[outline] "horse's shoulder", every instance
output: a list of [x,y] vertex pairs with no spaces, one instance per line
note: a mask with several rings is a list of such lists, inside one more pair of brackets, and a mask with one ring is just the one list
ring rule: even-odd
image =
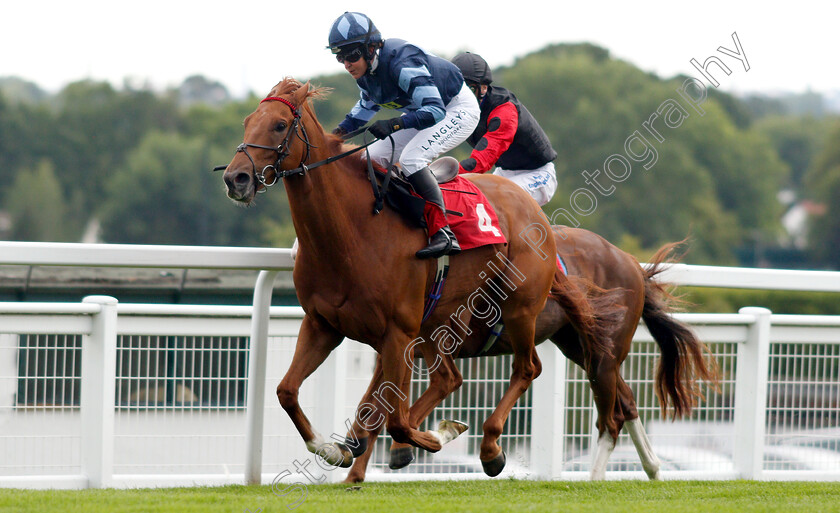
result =
[[468,173],[458,175],[474,185],[491,201],[495,201],[496,197],[505,191],[508,184],[512,185],[517,189],[521,189],[519,186],[508,180],[498,176],[490,174]]
[[501,192],[517,194],[521,193],[529,196],[527,192],[515,183],[503,177],[489,173],[482,174],[478,173],[466,173],[458,175],[470,181],[486,194],[490,191],[497,189]]
[[491,183],[501,178],[497,176],[492,174],[474,173],[465,173],[458,175],[461,177],[473,183],[480,188],[484,185]]

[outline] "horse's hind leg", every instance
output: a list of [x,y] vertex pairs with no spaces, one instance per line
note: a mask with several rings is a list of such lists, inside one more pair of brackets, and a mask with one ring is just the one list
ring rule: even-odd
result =
[[356,483],[364,481],[368,463],[373,454],[375,442],[381,432],[385,418],[385,412],[381,411],[382,406],[375,398],[384,381],[381,356],[377,355],[374,371],[369,385],[356,410],[353,423],[345,438],[345,443],[351,450],[355,459],[344,483]]
[[624,419],[620,405],[617,401],[618,392],[617,383],[620,378],[618,371],[618,363],[612,355],[594,355],[584,351],[580,337],[570,324],[551,337],[552,342],[560,348],[564,355],[583,369],[586,373],[592,390],[597,412],[597,427],[599,434],[595,455],[590,474],[590,480],[604,480],[607,462],[615,447],[619,432]]
[[381,359],[377,354],[375,366],[371,381],[354,414],[354,421],[350,427],[351,431],[346,434],[345,443],[356,458],[362,456],[366,451],[370,441],[368,439],[370,433],[381,427],[385,419],[384,413],[380,411],[381,407],[375,400],[376,394],[384,380]]
[[586,370],[598,412],[597,425],[599,435],[596,452],[590,475],[590,480],[603,480],[605,477],[607,462],[615,447],[623,420],[623,416],[617,398],[618,364],[612,356],[606,356],[602,358],[593,357]]
[[413,351],[410,345],[411,339],[407,333],[397,328],[392,328],[387,335],[381,351],[384,380],[379,398],[390,406],[387,418],[387,431],[394,441],[405,444],[410,444],[430,452],[438,452],[448,440],[437,431],[421,431],[411,426],[409,414],[408,399],[409,387],[411,379],[411,368],[405,364],[413,358]]
[[625,429],[633,442],[641,461],[643,467],[650,480],[661,480],[660,470],[660,460],[653,451],[649,440],[639,417],[632,391],[623,379],[619,376],[618,390],[619,396],[618,400],[623,411]]
[[[442,401],[461,386],[463,378],[454,361],[452,355],[442,354],[438,349],[436,345],[424,344],[423,352],[429,371],[429,385],[421,395],[411,406],[409,410],[409,424],[414,429],[418,429],[421,424]],[[389,468],[394,469],[402,469],[414,460],[413,450],[410,445],[393,442],[390,449],[390,457]],[[438,426],[437,431],[441,438],[443,445],[457,437],[468,429],[467,425],[459,421],[443,420]],[[434,354],[425,353],[432,350]]]
[[[380,413],[376,412],[371,413],[369,404],[375,406],[375,394],[381,386],[384,380],[381,357],[377,357],[373,378],[365,395],[362,399],[352,429],[353,433],[348,433],[345,443],[353,452],[355,459],[349,474],[345,481],[349,483],[361,482],[365,479],[366,468],[373,453],[373,447],[382,427]],[[440,355],[433,358],[425,355],[429,369],[435,369],[430,375],[430,385],[417,401],[411,405],[409,412],[409,423],[412,428],[416,429],[442,400],[461,385],[462,377],[450,355]],[[413,461],[413,447],[409,444],[403,444],[392,442],[389,467],[394,469],[403,468]],[[452,440],[466,430],[467,425],[456,421],[443,421],[437,431],[444,443]],[[373,422],[363,424],[358,416],[362,414],[366,415],[366,419]],[[362,412],[363,406],[369,409]]]
[[365,481],[366,469],[373,454],[375,443],[382,429],[381,425],[369,431],[366,439],[365,452],[354,459],[353,464],[348,475],[343,482],[346,483],[357,483]]

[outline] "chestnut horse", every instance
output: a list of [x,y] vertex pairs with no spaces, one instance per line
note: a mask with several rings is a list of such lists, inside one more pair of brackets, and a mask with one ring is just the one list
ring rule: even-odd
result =
[[[659,480],[659,460],[653,452],[639,417],[632,391],[620,375],[620,366],[627,356],[639,321],[643,320],[660,348],[661,356],[656,376],[656,392],[665,415],[670,404],[674,418],[688,415],[700,397],[697,380],[703,380],[716,388],[718,378],[715,359],[706,360],[709,351],[688,326],[674,319],[669,313],[674,299],[654,278],[662,269],[662,264],[670,260],[679,243],[663,246],[644,270],[635,258],[590,231],[559,226],[554,228],[557,254],[561,257],[573,282],[585,288],[594,286],[619,292],[595,297],[593,301],[613,301],[624,308],[613,320],[608,340],[610,345],[607,354],[593,349],[585,337],[581,337],[557,300],[549,300],[536,322],[535,344],[550,340],[569,358],[587,373],[596,405],[599,438],[590,477],[597,481],[605,477],[606,465],[622,427],[626,427],[640,457],[643,467],[650,479]],[[451,355],[426,342],[417,346],[429,369],[429,386],[410,408],[410,423],[416,429],[443,399],[460,386],[463,378],[451,359],[509,354],[513,351],[510,339],[504,334],[488,349],[484,348],[490,330],[478,322],[470,325],[474,332]],[[374,443],[381,429],[366,430],[358,420],[352,427],[354,436],[364,441],[354,453],[358,456],[344,482],[360,482],[364,480],[367,463],[372,455]],[[402,468],[413,460],[412,447],[394,442],[391,447],[390,468]],[[369,403],[382,378],[382,361],[378,359],[372,382],[361,404]],[[536,423],[538,412],[533,413]]]
[[[443,423],[437,431],[420,431],[409,422],[407,398],[410,384],[413,343],[420,334],[425,299],[434,281],[436,261],[416,259],[415,252],[426,245],[426,233],[409,225],[397,211],[387,208],[374,216],[372,189],[366,175],[366,161],[358,156],[335,159],[346,149],[339,138],[323,131],[309,100],[323,91],[287,78],[278,84],[244,121],[244,141],[223,174],[229,198],[248,205],[259,191],[283,177],[299,245],[293,275],[298,300],[305,311],[291,365],[277,388],[277,397],[310,450],[331,464],[349,467],[354,457],[345,444],[328,442],[314,430],[298,403],[298,391],[303,382],[346,337],[365,343],[377,351],[382,361],[378,402],[387,406],[386,429],[395,441],[435,452],[466,428],[458,422]],[[512,407],[542,369],[534,346],[536,318],[545,307],[549,293],[562,296],[569,282],[555,269],[554,238],[546,216],[526,192],[512,182],[494,175],[469,175],[495,210],[507,243],[477,247],[451,257],[451,268],[438,306],[423,324],[426,331],[451,330],[454,322],[469,323],[479,310],[470,299],[490,281],[500,290],[508,286],[505,299],[497,302],[515,360],[509,386],[484,428],[480,457],[488,474],[497,475],[504,465],[504,454],[497,442]],[[593,347],[601,346],[596,318],[584,296],[572,295],[562,300]],[[522,236],[536,231],[544,236],[536,238]]]

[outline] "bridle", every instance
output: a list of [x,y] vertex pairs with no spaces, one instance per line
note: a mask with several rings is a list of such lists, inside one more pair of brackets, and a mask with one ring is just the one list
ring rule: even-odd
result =
[[[359,151],[365,150],[378,139],[374,139],[340,154],[332,156],[312,164],[304,163],[310,158],[310,149],[317,147],[310,143],[305,126],[301,121],[301,115],[300,108],[295,106],[291,101],[280,97],[265,97],[260,103],[268,101],[278,101],[291,108],[294,118],[282,142],[278,147],[243,142],[235,150],[245,154],[251,163],[254,176],[257,182],[264,187],[256,192],[265,192],[267,188],[273,186],[282,178],[304,174],[310,170],[336,161]],[[388,171],[381,187],[377,185],[371,160],[369,154],[367,159],[368,177],[372,187],[375,199],[374,208],[374,213],[378,214],[382,210],[384,197],[390,180],[392,163],[385,167]],[[290,154],[289,146],[293,136],[297,137],[306,147],[305,153],[298,166],[292,169],[280,169],[281,162]],[[256,164],[248,149],[255,148],[273,151],[278,154],[275,163],[264,166],[258,173]],[[368,127],[363,127],[342,136],[346,140],[366,132]],[[265,180],[265,172],[270,169],[274,171],[274,178],[270,183]],[[393,138],[389,137],[392,147],[391,162],[393,162],[395,148]],[[227,165],[215,166],[214,171],[226,169]]]
[[[243,142],[236,148],[236,152],[243,152],[251,162],[255,178],[263,187],[262,192],[274,185],[282,178],[299,174],[304,174],[310,167],[306,166],[305,161],[309,159],[310,149],[315,147],[309,141],[305,126],[301,122],[301,110],[288,100],[280,97],[265,97],[260,103],[268,101],[278,101],[288,106],[292,111],[294,117],[291,126],[287,130],[286,136],[280,145],[276,147]],[[290,170],[284,170],[280,168],[281,163],[290,155],[289,144],[294,135],[307,147],[305,153],[298,167]],[[257,171],[256,163],[248,151],[249,148],[254,148],[270,150],[277,153],[276,161],[263,167],[262,171]],[[266,181],[265,174],[268,169],[274,170],[274,176],[271,182]]]

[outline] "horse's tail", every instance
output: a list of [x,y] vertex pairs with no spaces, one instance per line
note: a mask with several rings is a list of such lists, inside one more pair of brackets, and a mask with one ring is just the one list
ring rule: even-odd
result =
[[660,348],[661,356],[656,373],[656,391],[664,417],[668,412],[668,398],[673,409],[672,415],[676,418],[688,415],[703,396],[696,380],[702,380],[717,390],[719,377],[717,363],[706,345],[701,342],[690,327],[672,317],[671,312],[676,304],[681,302],[653,278],[664,270],[663,264],[679,260],[673,255],[682,242],[668,244],[659,249],[652,259],[651,264],[644,270],[645,286],[645,297],[642,317],[648,329]]
[[614,327],[623,318],[626,308],[619,303],[619,296],[623,293],[623,289],[603,289],[590,280],[582,277],[567,275],[556,268],[551,288],[549,298],[557,301],[568,317],[570,322],[580,336],[590,343],[584,344],[585,348],[597,354],[606,355],[611,352],[612,344],[610,340]]

